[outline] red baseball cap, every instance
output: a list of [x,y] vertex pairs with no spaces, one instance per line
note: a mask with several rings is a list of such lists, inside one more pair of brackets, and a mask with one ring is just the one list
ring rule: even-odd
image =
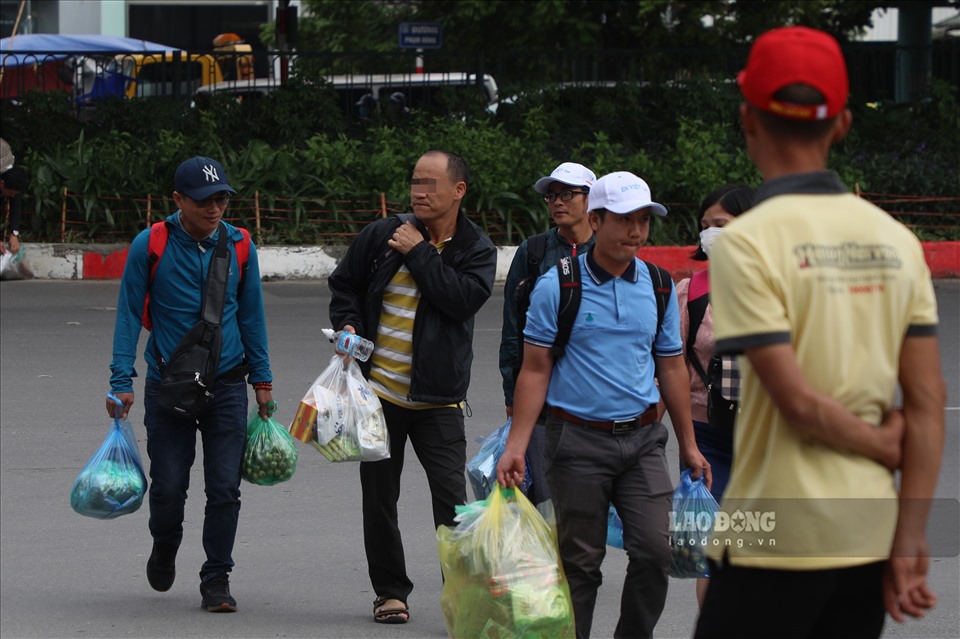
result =
[[[737,81],[745,100],[756,108],[784,118],[800,120],[822,120],[835,116],[845,107],[849,91],[846,64],[838,43],[830,34],[814,29],[796,26],[775,29],[761,35],[752,46],[745,69],[738,74]],[[819,91],[825,98],[825,103],[818,105],[800,105],[777,100],[773,97],[780,89],[793,84],[806,84]]]

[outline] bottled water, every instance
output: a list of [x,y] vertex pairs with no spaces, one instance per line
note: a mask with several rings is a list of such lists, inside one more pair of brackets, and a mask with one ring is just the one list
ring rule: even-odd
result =
[[374,343],[358,335],[341,330],[334,332],[332,329],[326,328],[321,331],[329,341],[336,344],[336,349],[343,352],[360,361],[367,361],[371,355],[374,349]]

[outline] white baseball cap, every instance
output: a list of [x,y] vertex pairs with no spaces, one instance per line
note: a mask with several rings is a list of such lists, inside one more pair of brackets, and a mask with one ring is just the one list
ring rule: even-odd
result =
[[598,179],[590,190],[588,207],[588,211],[603,209],[619,214],[627,214],[639,209],[650,208],[656,214],[660,216],[667,216],[667,210],[662,204],[652,201],[650,188],[644,180],[627,171],[620,171],[608,174]]
[[596,180],[596,176],[593,171],[580,164],[571,162],[564,162],[557,167],[549,176],[542,177],[535,183],[534,188],[536,192],[542,195],[547,193],[549,185],[553,182],[559,182],[571,186],[578,186],[590,189]]

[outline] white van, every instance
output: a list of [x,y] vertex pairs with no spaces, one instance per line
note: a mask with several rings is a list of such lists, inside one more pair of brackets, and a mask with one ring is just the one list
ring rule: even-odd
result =
[[[453,91],[459,94],[469,91],[480,91],[488,110],[495,111],[499,97],[497,84],[492,76],[485,73],[479,83],[476,74],[451,72],[444,73],[361,74],[326,76],[326,80],[338,95],[343,106],[351,108],[362,117],[370,114],[361,111],[378,105],[382,108],[393,100],[394,105],[401,100],[404,108],[414,108],[429,106],[442,92]],[[232,94],[244,99],[265,95],[280,86],[279,81],[269,78],[257,78],[248,80],[222,81],[197,88],[195,96],[207,94]]]

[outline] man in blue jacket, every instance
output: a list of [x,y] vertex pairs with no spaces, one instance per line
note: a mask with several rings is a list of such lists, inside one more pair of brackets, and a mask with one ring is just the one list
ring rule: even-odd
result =
[[[240,507],[241,460],[245,442],[248,398],[245,377],[254,388],[260,415],[265,418],[273,397],[260,273],[255,249],[246,233],[222,220],[233,190],[219,161],[198,155],[182,163],[176,171],[173,198],[180,209],[165,220],[166,241],[160,251],[150,243],[151,229],[141,232],[133,241],[125,265],[117,307],[110,383],[112,392],[123,404],[122,413],[125,418],[134,402],[132,379],[139,335],[145,318],[153,325],[145,350],[144,418],[150,462],[149,525],[154,544],[146,569],[149,584],[157,591],[167,591],[174,583],[176,555],[182,539],[185,502],[198,430],[202,437],[206,502],[202,542],[207,559],[200,570],[202,607],[213,612],[235,612],[236,602],[230,593],[228,575],[234,564],[232,557]],[[169,361],[182,337],[199,321],[207,276],[219,234],[227,232],[230,268],[221,323],[223,345],[211,397],[197,419],[172,414],[157,406],[157,393],[161,378],[160,360]],[[105,407],[112,418],[115,405],[109,398]]]
[[469,178],[467,162],[455,153],[436,150],[425,153],[415,165],[411,180],[412,219],[387,218],[370,224],[358,235],[328,281],[332,296],[329,313],[334,329],[354,332],[375,342],[373,356],[359,365],[382,403],[390,437],[391,459],[360,463],[365,548],[370,578],[376,595],[373,616],[377,623],[402,624],[409,620],[408,597],[414,587],[406,571],[397,511],[406,442],[409,437],[427,475],[432,498],[434,526],[454,525],[455,505],[466,503],[466,445],[463,406],[470,379],[474,317],[493,292],[497,252],[491,240],[460,209]]

